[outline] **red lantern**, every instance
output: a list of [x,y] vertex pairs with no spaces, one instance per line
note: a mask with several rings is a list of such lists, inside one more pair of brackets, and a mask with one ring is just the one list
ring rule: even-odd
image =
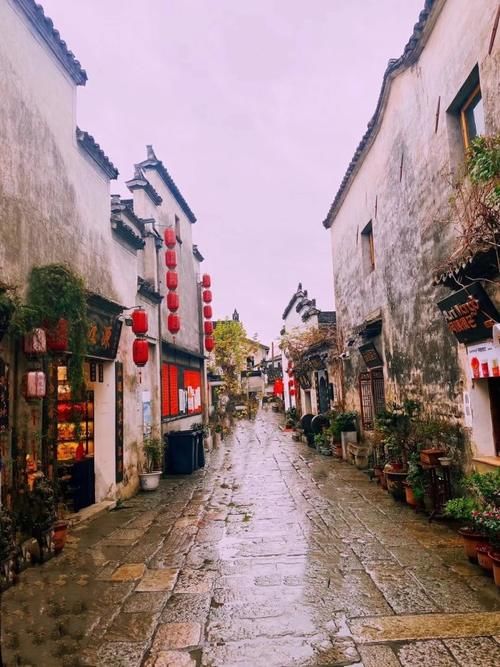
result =
[[215,346],[215,342],[213,337],[211,336],[206,336],[205,339],[205,348],[209,353],[213,350]]
[[296,390],[294,389],[290,389],[289,395],[292,397],[296,395]]
[[206,274],[203,274],[202,279],[202,286],[205,288],[209,288],[211,285],[211,279],[210,275]]
[[148,329],[148,316],[146,311],[142,308],[136,308],[132,313],[132,331],[137,335],[143,335],[147,333]]
[[283,381],[279,378],[275,380],[274,387],[274,395],[278,396],[282,396],[284,387],[283,386]]
[[205,291],[204,289],[202,296],[204,303],[208,303],[207,304],[211,303],[212,299],[212,293],[210,290],[206,289]]
[[45,330],[41,328],[36,328],[24,336],[24,352],[28,355],[32,355],[45,354],[47,350],[47,346],[46,335]]
[[166,274],[166,281],[167,287],[169,290],[173,290],[177,289],[178,285],[178,276],[177,272],[168,270]]
[[168,316],[167,323],[168,329],[170,333],[174,335],[178,333],[180,329],[180,318],[178,315],[174,314],[169,314]]
[[170,269],[175,269],[177,265],[177,261],[176,252],[175,250],[167,250],[165,253],[165,260],[166,266]]
[[179,298],[178,294],[172,291],[170,291],[167,295],[167,306],[170,311],[175,312],[178,310],[179,306]]
[[204,324],[204,333],[206,336],[210,336],[213,332],[214,329],[213,324],[211,321],[205,321]]
[[290,389],[294,389],[294,380],[289,380],[288,384],[289,388]]
[[148,341],[142,338],[135,338],[133,345],[133,359],[136,366],[141,367],[145,366],[148,361],[149,355],[149,346]]
[[167,228],[164,233],[164,237],[165,245],[169,248],[171,249],[175,247],[176,243],[176,234],[174,229],[172,228]]
[[209,305],[205,305],[203,308],[203,314],[205,319],[211,319],[213,315],[212,308],[213,307]]
[[26,399],[40,399],[45,397],[46,393],[46,379],[44,371],[28,371],[24,379],[24,392]]
[[47,349],[56,352],[63,352],[68,349],[69,327],[68,319],[59,319],[56,325],[46,329],[46,333]]

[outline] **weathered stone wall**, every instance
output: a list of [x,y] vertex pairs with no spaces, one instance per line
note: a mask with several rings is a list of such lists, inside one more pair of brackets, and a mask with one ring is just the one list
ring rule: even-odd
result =
[[[446,111],[476,64],[478,64],[485,111],[487,133],[498,132],[500,115],[498,34],[492,54],[487,54],[497,6],[496,0],[485,0],[479,4],[466,0],[446,1],[418,61],[394,77],[379,132],[352,183],[331,228],[337,320],[344,343],[374,310],[381,308],[383,320],[382,333],[376,344],[385,359],[386,392],[388,401],[414,396],[424,401],[434,412],[462,416],[462,396],[465,378],[458,357],[458,345],[449,332],[435,303],[450,293],[446,288],[432,286],[433,271],[450,251],[454,230],[442,223],[450,193],[450,176],[458,167],[463,155],[458,119]],[[365,369],[355,346],[344,366],[347,407],[359,409],[358,372]],[[375,270],[368,273],[363,252],[362,229],[372,221],[375,250]],[[440,98],[439,125],[436,131],[436,114]]]

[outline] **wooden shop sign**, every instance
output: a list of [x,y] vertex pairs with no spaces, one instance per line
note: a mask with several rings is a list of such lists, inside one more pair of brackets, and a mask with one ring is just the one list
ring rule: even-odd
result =
[[479,283],[473,283],[437,303],[446,321],[448,328],[456,337],[459,342],[464,343],[475,342],[491,338],[493,325],[500,320],[500,315],[483,288]]

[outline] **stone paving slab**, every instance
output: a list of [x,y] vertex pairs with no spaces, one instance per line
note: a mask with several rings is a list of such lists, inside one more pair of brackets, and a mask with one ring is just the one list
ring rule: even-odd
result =
[[125,502],[119,511],[102,513],[92,524],[80,525],[72,532],[66,550],[50,562],[22,573],[19,584],[2,595],[2,640],[5,664],[41,667],[136,667],[331,666],[376,667],[460,665],[470,667],[500,664],[500,596],[491,579],[465,560],[459,537],[445,526],[433,523],[392,498],[350,465],[321,456],[276,427],[280,416],[262,411],[254,422],[239,422],[232,436],[209,454],[206,468],[189,476],[166,478],[155,493],[141,494]]

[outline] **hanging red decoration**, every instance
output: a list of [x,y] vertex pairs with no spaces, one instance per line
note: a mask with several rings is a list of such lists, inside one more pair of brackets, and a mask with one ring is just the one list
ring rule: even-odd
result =
[[290,389],[289,394],[292,397],[296,395],[296,390],[294,389]]
[[212,308],[212,306],[208,305],[204,305],[203,310],[203,314],[205,319],[211,319],[213,315]]
[[175,269],[177,265],[177,261],[176,252],[175,250],[167,250],[165,253],[165,260],[166,266],[170,269]]
[[169,290],[173,290],[177,289],[178,285],[178,276],[177,272],[168,270],[166,274],[166,281],[167,287]]
[[207,289],[203,291],[202,296],[204,303],[211,303],[212,299],[212,292],[209,290]]
[[275,380],[274,387],[274,395],[278,396],[282,396],[284,387],[283,386],[283,381],[279,378]]
[[143,335],[147,333],[148,329],[148,316],[146,311],[142,308],[136,308],[132,313],[131,320],[132,318],[132,331],[137,335]]
[[68,320],[60,318],[54,326],[46,328],[46,334],[47,350],[55,352],[63,352],[67,350],[69,345],[69,325]]
[[28,355],[32,355],[45,354],[47,350],[47,343],[45,330],[41,328],[36,328],[24,336],[24,352]]
[[202,279],[202,284],[203,288],[209,288],[211,285],[211,279],[210,275],[206,274],[203,274]]
[[46,379],[44,371],[28,371],[24,379],[24,392],[26,399],[40,399],[45,397],[46,393]]
[[145,366],[148,361],[149,355],[149,345],[146,339],[140,338],[135,338],[133,345],[133,359],[136,366],[141,367]]
[[288,383],[289,389],[294,389],[294,384],[295,386],[294,380],[290,379]]
[[204,324],[204,334],[208,336],[210,336],[213,332],[214,329],[212,321],[205,321]]
[[176,234],[174,229],[172,228],[167,228],[164,233],[164,237],[165,245],[169,248],[171,249],[175,247],[176,243]]
[[168,329],[170,333],[174,335],[178,333],[180,329],[180,318],[178,315],[174,314],[169,314],[168,316],[167,323]]
[[172,312],[176,312],[178,310],[179,306],[179,298],[178,294],[172,291],[170,291],[167,295],[167,305],[168,309]]
[[205,349],[209,352],[210,352],[214,349],[215,345],[215,341],[213,337],[211,336],[206,336],[205,339]]

